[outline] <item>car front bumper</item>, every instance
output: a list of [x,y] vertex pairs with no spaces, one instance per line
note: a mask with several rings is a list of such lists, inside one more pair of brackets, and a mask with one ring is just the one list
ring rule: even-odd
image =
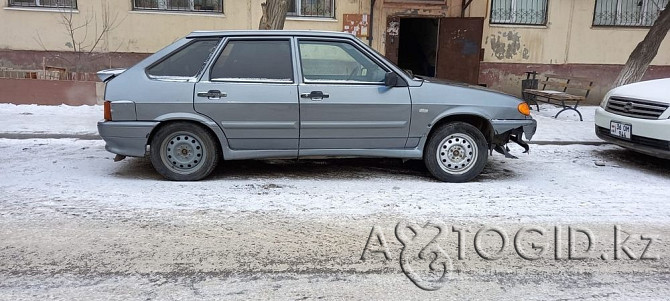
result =
[[[670,159],[670,119],[656,120],[634,118],[615,114],[608,112],[601,108],[597,108],[595,115],[595,127],[596,135],[601,139],[623,147],[628,148],[646,154],[666,159]],[[610,134],[610,123],[613,121],[628,124],[632,126],[631,135],[631,139],[620,138]]]
[[97,125],[99,134],[106,143],[105,149],[112,153],[125,156],[142,157],[146,154],[146,147],[148,143],[148,137],[158,122],[124,121],[100,121]]
[[537,121],[533,119],[510,120],[508,119],[495,119],[491,120],[491,124],[494,130],[494,135],[499,135],[512,130],[516,129],[521,128],[527,140],[531,140],[535,133],[537,128]]

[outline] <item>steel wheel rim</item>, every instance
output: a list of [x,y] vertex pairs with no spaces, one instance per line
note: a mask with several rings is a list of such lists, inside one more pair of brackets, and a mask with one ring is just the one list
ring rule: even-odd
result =
[[203,162],[206,158],[206,153],[202,141],[198,136],[188,132],[177,132],[172,134],[166,139],[163,142],[160,150],[161,158],[166,167],[175,173],[184,174],[190,174],[198,170],[203,166]]
[[478,153],[478,148],[473,138],[468,135],[461,133],[456,133],[450,135],[441,141],[438,146],[436,157],[442,170],[451,174],[462,174],[468,172],[474,167]]

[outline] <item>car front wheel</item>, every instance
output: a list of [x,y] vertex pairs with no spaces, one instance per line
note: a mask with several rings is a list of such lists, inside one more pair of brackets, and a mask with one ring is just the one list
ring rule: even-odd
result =
[[211,133],[202,127],[192,123],[178,122],[169,124],[159,129],[153,137],[150,144],[150,156],[152,164],[156,171],[169,180],[180,181],[194,181],[199,180],[209,175],[215,168],[219,160],[220,154],[214,138]]
[[424,155],[424,161],[427,168],[433,176],[442,181],[459,183],[466,182],[471,180],[481,173],[487,162],[488,156],[486,139],[479,129],[469,124],[462,122],[453,122],[440,127],[433,134],[428,142]]

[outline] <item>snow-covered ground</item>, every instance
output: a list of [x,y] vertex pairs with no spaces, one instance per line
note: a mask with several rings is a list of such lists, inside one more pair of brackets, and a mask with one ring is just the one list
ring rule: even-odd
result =
[[594,118],[597,106],[590,106],[578,107],[583,117],[584,121],[580,121],[576,112],[572,111],[566,111],[560,114],[558,118],[554,118],[555,114],[561,110],[562,108],[547,104],[541,104],[539,112],[535,110],[535,106],[532,107],[531,115],[538,121],[538,128],[536,134],[533,138],[534,141],[570,141],[593,142],[603,141],[596,136]]
[[331,216],[361,216],[378,214],[409,216],[433,215],[438,217],[465,218],[503,217],[507,219],[538,220],[622,221],[635,222],[670,221],[668,162],[640,156],[612,145],[563,147],[538,145],[532,147],[530,154],[521,154],[518,146],[511,150],[521,158],[514,161],[495,154],[482,175],[473,183],[455,184],[436,182],[427,172],[420,161],[380,160],[374,159],[303,161],[256,161],[226,162],[206,181],[173,183],[163,180],[153,169],[147,159],[129,158],[120,162],[112,162],[113,155],[105,151],[103,140],[85,141],[65,139],[44,139],[26,140],[0,139],[0,153],[15,155],[3,163],[3,174],[10,175],[0,182],[4,208],[26,209],[29,214],[43,214],[67,204],[73,208],[115,208],[119,210],[152,209],[213,209],[234,212],[269,212],[300,215],[305,214]]
[[90,106],[70,106],[66,105],[54,106],[28,105],[0,104],[0,133],[19,133],[24,134],[28,133],[43,134],[97,134],[97,122],[103,118],[103,107],[98,105]]

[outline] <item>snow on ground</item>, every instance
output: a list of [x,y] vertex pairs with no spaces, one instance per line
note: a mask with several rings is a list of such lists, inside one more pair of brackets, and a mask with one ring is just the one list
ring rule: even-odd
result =
[[101,105],[87,106],[70,106],[66,105],[54,106],[29,105],[0,104],[0,133],[24,134],[28,133],[45,134],[97,134],[97,122],[103,118],[103,109]]
[[670,162],[641,156],[611,145],[595,146],[533,146],[530,154],[521,154],[517,146],[511,151],[520,155],[520,159],[510,160],[498,155],[492,156],[484,172],[475,182],[460,184],[440,183],[430,177],[421,162],[411,161],[368,159],[306,161],[226,161],[209,179],[198,182],[172,182],[163,180],[154,170],[147,159],[129,158],[120,162],[112,162],[113,155],[105,151],[103,140],[84,141],[68,139],[35,139],[28,140],[0,139],[0,153],[15,154],[3,164],[3,174],[12,176],[3,179],[0,186],[4,200],[2,206],[6,212],[19,211],[48,215],[54,210],[85,211],[89,209],[116,210],[192,210],[209,209],[243,213],[265,212],[292,215],[343,216],[388,215],[463,218],[502,218],[508,220],[563,220],[649,222],[670,220],[670,204],[666,201],[670,191],[668,170]]
[[538,121],[538,129],[532,141],[571,141],[594,142],[602,141],[596,136],[594,118],[597,106],[591,106],[577,107],[583,117],[584,121],[580,121],[577,113],[573,111],[567,111],[560,114],[557,119],[553,117],[563,108],[548,104],[540,104],[540,112],[536,111],[536,107],[532,105],[531,115]]
[[[103,111],[102,106],[69,106],[65,105],[57,106],[22,105],[6,104],[0,104],[0,133],[9,133],[70,134],[97,134],[96,123],[102,119]],[[557,120],[552,117],[561,109],[549,104],[540,105],[540,112],[532,111],[532,115],[538,122],[538,129],[536,134],[533,138],[534,141],[585,141],[590,142],[599,141],[594,132],[594,118],[595,106],[589,106],[579,108],[584,117],[584,122],[580,122],[576,113],[568,111],[561,114]]]

